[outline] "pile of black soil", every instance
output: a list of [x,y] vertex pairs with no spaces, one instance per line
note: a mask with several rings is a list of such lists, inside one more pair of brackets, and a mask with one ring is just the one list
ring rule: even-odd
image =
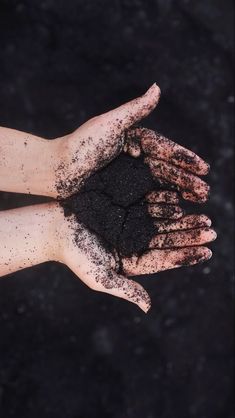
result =
[[161,189],[159,184],[154,180],[148,167],[144,162],[142,157],[137,158],[133,158],[125,154],[121,155],[105,167],[86,180],[80,192],[60,202],[64,208],[65,216],[68,216],[74,213],[79,221],[102,238],[105,245],[110,251],[114,247],[120,254],[128,256],[135,254],[141,254],[146,250],[151,239],[156,232],[154,227],[153,218],[148,214],[145,196],[149,191]]

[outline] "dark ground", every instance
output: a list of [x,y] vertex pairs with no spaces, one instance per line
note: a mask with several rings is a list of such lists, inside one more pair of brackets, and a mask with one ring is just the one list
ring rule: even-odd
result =
[[[156,80],[162,90],[162,97],[159,107],[143,125],[157,130],[195,151],[211,163],[212,169],[208,179],[212,189],[211,199],[207,205],[197,209],[211,216],[219,237],[213,245],[214,257],[208,263],[191,268],[168,271],[155,276],[138,278],[152,296],[152,308],[146,316],[134,305],[107,295],[93,292],[74,277],[69,269],[55,263],[49,263],[16,273],[0,280],[0,417],[37,418],[233,418],[232,397],[233,319],[232,299],[233,171],[232,129],[234,101],[232,51],[232,1],[164,0],[65,1],[59,0],[25,1],[1,0],[0,5],[0,90],[1,125],[32,132],[50,138],[68,133],[92,116],[99,114],[143,92]],[[46,200],[38,197],[1,193],[1,210]]]

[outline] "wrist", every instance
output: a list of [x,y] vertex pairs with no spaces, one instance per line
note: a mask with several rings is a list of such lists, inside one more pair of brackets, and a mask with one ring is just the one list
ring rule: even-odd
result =
[[52,202],[30,206],[18,209],[16,210],[22,213],[18,216],[22,216],[22,228],[25,229],[26,236],[28,236],[28,241],[30,246],[34,248],[36,253],[38,262],[36,264],[43,262],[52,261],[56,261],[57,257],[57,252],[58,245],[56,232],[59,228],[61,221],[59,208],[59,204],[53,200]]
[[55,192],[54,197],[59,198],[65,198],[77,192],[78,192],[86,171],[84,165],[82,161],[82,157],[85,153],[84,143],[79,145],[74,140],[73,134],[69,134],[67,135],[53,140],[53,151],[55,164],[54,173],[54,186]]
[[65,218],[64,213],[64,208],[58,203],[60,202],[50,202],[48,209],[48,239],[50,243],[50,260],[59,262],[64,263],[65,257],[65,250],[68,244],[68,241],[71,234],[71,222],[75,215],[71,215]]
[[41,155],[39,161],[40,167],[38,171],[38,176],[35,176],[35,184],[32,186],[35,191],[38,187],[38,190],[35,194],[49,196],[55,198],[58,196],[57,185],[57,171],[58,167],[63,161],[63,154],[61,146],[61,142],[56,139],[51,140],[45,140],[44,147],[44,151],[42,157]]
[[43,231],[44,237],[42,247],[46,250],[44,254],[44,258],[46,258],[46,261],[58,261],[62,262],[61,254],[63,249],[63,237],[66,236],[65,225],[65,221],[64,216],[63,209],[57,201],[53,201],[42,205],[37,206],[41,206],[41,216],[43,220]]
[[56,174],[55,173],[59,158],[58,140],[50,140],[35,136],[31,134],[6,128],[0,128],[0,147],[1,151],[0,168],[0,190],[11,192],[50,196],[54,198],[57,194],[55,183]]
[[4,211],[0,211],[0,276],[48,261],[56,260],[58,256],[57,251],[58,247],[57,244],[55,231],[61,221],[58,214],[58,205],[55,201],[50,203],[28,206]]

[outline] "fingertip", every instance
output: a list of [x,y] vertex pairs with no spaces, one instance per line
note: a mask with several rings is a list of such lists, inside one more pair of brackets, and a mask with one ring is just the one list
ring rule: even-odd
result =
[[151,307],[151,299],[147,291],[139,284],[138,289],[141,292],[139,293],[140,299],[138,298],[136,302],[139,307],[146,313],[148,312]]
[[211,193],[207,193],[202,197],[200,197],[196,198],[195,196],[194,200],[192,197],[192,199],[190,198],[184,200],[188,200],[199,204],[204,204],[209,200],[210,194]]
[[205,182],[204,184],[204,190],[203,195],[200,195],[192,192],[182,191],[182,196],[184,200],[187,200],[195,203],[202,204],[206,203],[209,200],[210,196],[210,187]]
[[203,214],[201,215],[200,216],[201,220],[204,224],[205,223],[206,226],[210,227],[212,224],[212,222],[210,218],[204,214]]
[[148,102],[149,105],[154,108],[157,104],[160,98],[161,92],[160,88],[159,87],[155,82],[147,91],[144,95],[144,96],[142,97],[147,98]]
[[204,199],[205,202],[209,200],[210,196],[210,186],[206,183],[204,181],[204,188],[205,192],[203,196],[202,195],[202,200]]
[[184,200],[195,201],[195,199],[194,195],[190,194],[192,193],[186,192],[183,191],[182,193],[182,197]]
[[213,253],[212,252],[208,247],[204,247],[204,253],[203,260],[205,260],[205,261],[210,259],[211,258]]
[[184,209],[180,208],[182,207],[176,206],[175,207],[175,211],[172,217],[172,219],[178,220],[179,219],[183,217],[185,213]]
[[145,95],[151,95],[149,94],[153,95],[152,94],[158,97],[160,97],[161,93],[160,87],[155,83],[157,82],[154,82],[146,92]]
[[213,229],[210,230],[211,234],[211,241],[212,241],[216,240],[217,236],[217,234],[215,230]]
[[204,161],[203,162],[203,163],[201,167],[201,171],[200,174],[203,175],[203,176],[208,174],[210,170],[210,164]]
[[130,156],[134,158],[138,158],[141,154],[141,149],[139,145],[137,144],[129,144],[129,145],[126,151],[123,152],[127,152]]
[[151,302],[149,297],[149,303],[145,304],[147,303],[142,304],[138,304],[139,308],[146,314],[148,313],[151,307]]
[[205,165],[206,163],[206,173],[204,174],[208,174],[210,170],[210,164],[206,162]]

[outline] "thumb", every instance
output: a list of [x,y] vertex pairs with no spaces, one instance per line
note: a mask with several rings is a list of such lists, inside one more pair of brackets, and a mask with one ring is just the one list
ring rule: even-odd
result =
[[135,304],[146,313],[147,313],[151,306],[151,300],[149,295],[143,287],[138,283],[121,275],[119,275],[113,271],[109,272],[109,276],[108,280],[99,280],[95,290],[101,291],[126,300]]
[[115,136],[120,135],[123,131],[150,114],[156,106],[159,100],[160,96],[160,88],[154,83],[147,91],[145,94],[118,107],[102,115],[103,119],[103,125],[107,127],[109,131],[112,125],[113,132],[111,133]]

